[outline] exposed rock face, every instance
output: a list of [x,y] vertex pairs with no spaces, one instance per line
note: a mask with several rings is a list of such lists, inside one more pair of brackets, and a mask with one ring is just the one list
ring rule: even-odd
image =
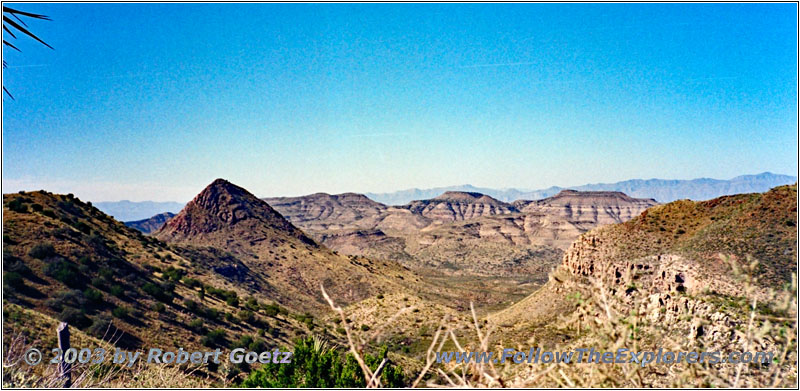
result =
[[[725,300],[743,296],[742,285],[734,276],[728,261],[738,264],[741,269],[751,262],[751,256],[760,262],[760,267],[754,272],[760,285],[754,295],[758,297],[768,297],[765,289],[779,287],[789,281],[796,266],[797,249],[796,234],[797,209],[796,205],[797,187],[793,185],[775,188],[764,194],[745,194],[723,197],[703,202],[677,201],[649,209],[626,223],[606,226],[581,235],[566,251],[559,269],[561,278],[549,282],[542,290],[562,294],[561,288],[565,274],[569,283],[575,283],[586,277],[602,281],[616,294],[627,295],[635,290],[648,294],[657,306],[647,310],[651,318],[673,322],[678,315],[688,313],[711,318],[715,317],[713,307],[692,297],[702,296],[713,299]],[[542,304],[535,294],[514,306],[506,314],[533,313],[535,307]]]
[[572,190],[564,190],[554,196],[541,200],[528,203],[520,210],[526,213],[539,212],[549,215],[557,215],[575,223],[592,223],[600,225],[620,223],[637,216],[648,208],[658,204],[654,199],[643,199],[630,197],[620,192],[601,192],[597,191],[585,192],[580,192]]
[[444,222],[461,221],[480,217],[514,213],[519,211],[511,205],[497,200],[489,196],[478,193],[448,191],[437,197],[429,200],[413,201],[404,207],[413,213],[421,215],[430,219],[436,222]]
[[387,210],[387,206],[373,201],[361,194],[349,193],[334,195],[323,193],[317,193],[308,196],[298,197],[288,197],[264,198],[264,200],[277,210],[285,217],[294,223],[306,229],[314,230],[343,229],[375,226],[378,221],[378,217]]
[[170,219],[176,215],[170,212],[165,212],[151,217],[146,219],[136,221],[124,222],[125,225],[138,230],[146,234],[148,234],[158,230]]
[[388,207],[356,194],[329,195],[320,193],[302,197],[268,199],[276,209],[327,246],[347,254],[367,255],[371,257],[397,260],[409,266],[422,266],[449,273],[456,273],[467,270],[476,274],[499,273],[505,275],[535,272],[546,273],[560,258],[562,251],[581,234],[600,225],[625,221],[655,203],[651,200],[635,199],[620,193],[593,192],[586,194],[567,190],[558,195],[541,201],[517,201],[512,205],[479,193],[450,191],[429,200],[414,201],[401,207]]

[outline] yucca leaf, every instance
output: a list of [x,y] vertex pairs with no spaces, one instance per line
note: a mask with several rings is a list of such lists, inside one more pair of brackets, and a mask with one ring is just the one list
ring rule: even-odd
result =
[[31,13],[26,12],[17,10],[6,6],[3,6],[3,12],[6,12],[15,15],[17,14],[33,18],[47,20],[51,20],[50,18],[44,15]]
[[16,39],[17,38],[10,29],[7,28],[7,26],[3,25],[3,29],[7,32],[14,38]]
[[19,52],[21,52],[22,51],[15,46],[9,42],[5,40],[3,40],[3,44],[4,44],[18,51]]
[[21,32],[25,34],[38,41],[49,48],[54,50],[51,46],[23,27],[18,24],[10,18],[4,15],[3,17],[3,21],[9,24],[16,29]]

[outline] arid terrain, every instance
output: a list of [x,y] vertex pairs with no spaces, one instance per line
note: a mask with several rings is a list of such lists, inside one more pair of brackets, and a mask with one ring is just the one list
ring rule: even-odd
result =
[[[54,327],[61,319],[76,329],[77,340],[135,348],[163,345],[188,347],[289,346],[302,336],[316,335],[345,350],[354,340],[365,352],[384,347],[390,360],[401,367],[405,383],[474,385],[561,386],[787,385],[796,382],[795,340],[787,336],[796,329],[796,304],[788,296],[796,290],[797,185],[777,187],[763,194],[741,194],[700,202],[684,200],[663,204],[617,192],[564,190],[546,199],[503,202],[484,194],[449,191],[431,199],[413,201],[403,206],[387,206],[355,193],[262,199],[220,178],[203,190],[176,215],[163,214],[125,225],[75,197],[39,191],[3,195],[4,336],[21,338],[45,348],[56,346]],[[776,365],[738,369],[729,365],[690,374],[691,367],[667,373],[662,365],[631,371],[620,365],[590,373],[584,367],[563,367],[560,377],[545,376],[540,366],[437,368],[426,367],[426,353],[433,340],[440,349],[457,349],[456,341],[467,349],[534,346],[562,349],[584,346],[658,346],[674,340],[675,348],[768,349],[787,352]],[[200,384],[210,385],[239,384],[257,365],[174,372],[175,385]],[[344,312],[345,323],[324,298],[321,286]],[[37,385],[17,372],[21,379],[4,377],[4,384]],[[635,340],[623,336],[629,322],[637,322]],[[769,337],[751,330],[779,330],[781,335]],[[470,373],[467,377],[450,378],[453,373]]]

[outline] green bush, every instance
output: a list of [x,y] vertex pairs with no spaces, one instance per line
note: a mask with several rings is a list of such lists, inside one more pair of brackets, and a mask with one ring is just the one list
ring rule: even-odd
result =
[[79,221],[74,225],[76,229],[77,229],[85,234],[89,234],[91,231],[91,227],[90,229],[89,225],[82,221]]
[[238,307],[239,303],[239,301],[238,297],[234,296],[228,296],[230,297],[226,298],[226,304],[233,307]]
[[91,321],[81,310],[70,307],[66,307],[59,315],[59,319],[64,322],[66,322],[70,325],[82,329],[91,325]]
[[43,206],[39,204],[34,203],[31,205],[31,209],[36,212],[40,212],[43,210]]
[[175,286],[163,285],[157,285],[149,282],[142,285],[142,290],[146,293],[158,300],[167,303],[171,303],[173,299],[173,295],[172,290]]
[[185,273],[185,271],[170,266],[166,269],[165,269],[163,273],[165,278],[175,282],[179,282]]
[[42,212],[43,215],[54,219],[58,217],[57,216],[56,213],[52,210],[51,209],[47,209]]
[[113,325],[111,319],[106,315],[101,315],[96,317],[95,318],[91,325],[87,330],[89,334],[97,338],[104,339],[111,336],[116,335],[117,329]]
[[185,277],[183,277],[182,282],[189,287],[194,288],[202,285],[200,281],[196,279]]
[[252,311],[246,310],[242,310],[237,313],[237,316],[241,321],[252,324],[255,320],[255,316]]
[[95,305],[99,305],[103,303],[103,294],[100,292],[91,288],[87,288],[84,292],[84,297],[86,298],[88,302]]
[[197,303],[192,300],[184,300],[184,307],[189,311],[193,313],[197,313],[200,309]]
[[29,252],[28,255],[34,258],[39,259],[43,259],[54,256],[56,255],[56,251],[51,243],[41,243],[32,247]]
[[24,204],[22,198],[18,197],[8,203],[8,206],[10,210],[15,212],[22,213],[26,213],[28,210],[27,205]]
[[221,329],[214,329],[216,330],[209,331],[206,335],[202,340],[203,345],[208,347],[212,347],[223,346],[226,342],[225,338],[226,334],[225,330]]
[[22,275],[16,272],[7,272],[3,274],[3,286],[4,290],[8,289],[12,291],[16,291],[22,289],[25,285]]
[[44,271],[45,275],[49,276],[71,287],[85,286],[84,278],[79,271],[76,265],[62,258],[58,258],[50,262],[45,266]]
[[164,304],[160,302],[156,302],[150,307],[155,311],[160,313],[164,312],[165,309],[165,305]]
[[64,307],[83,308],[86,304],[86,299],[80,291],[76,290],[71,290],[67,291],[58,291],[53,294],[52,297],[45,301],[45,305],[56,311],[61,311]]
[[115,284],[110,287],[109,293],[110,293],[114,296],[120,298],[124,298],[125,294],[125,290],[124,289],[121,285]]
[[104,279],[105,280],[110,282],[113,281],[114,277],[114,273],[111,269],[103,267],[102,269],[101,267],[98,273],[99,277]]
[[275,304],[268,304],[263,306],[264,311],[267,316],[274,317],[281,313],[281,308],[279,305]]
[[[354,357],[350,354],[344,355],[335,349],[326,347],[324,343],[315,342],[311,336],[295,341],[291,362],[279,364],[269,363],[252,372],[241,384],[242,387],[253,388],[298,388],[303,387],[326,388],[366,388],[366,381],[362,371]],[[385,387],[400,388],[405,386],[405,379],[401,368],[388,362],[384,367],[381,374],[381,385]],[[364,361],[371,370],[376,370],[380,363],[386,356],[386,348],[382,347],[376,356],[365,354]]]
[[121,307],[117,307],[112,310],[112,315],[117,318],[123,319],[127,317],[129,312],[129,310],[125,307],[119,306]]
[[245,308],[252,311],[258,311],[260,307],[258,302],[256,298],[252,297],[250,297],[245,303]]
[[189,327],[194,330],[198,331],[202,331],[204,328],[204,324],[203,320],[198,318],[193,320],[189,323]]
[[18,273],[22,275],[29,275],[31,271],[21,258],[15,256],[7,252],[3,252],[3,257],[2,270],[9,272],[14,272]]
[[218,310],[214,308],[206,308],[205,313],[205,317],[211,320],[217,320],[219,316]]

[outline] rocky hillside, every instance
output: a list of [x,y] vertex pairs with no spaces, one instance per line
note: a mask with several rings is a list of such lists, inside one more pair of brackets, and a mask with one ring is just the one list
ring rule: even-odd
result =
[[307,196],[301,197],[289,197],[267,198],[263,199],[293,223],[305,229],[314,230],[343,229],[362,227],[373,227],[378,223],[377,218],[387,210],[386,206],[371,200],[363,195],[352,193],[347,193],[335,195],[331,195],[324,193],[318,193]]
[[633,198],[621,192],[603,191],[585,191],[563,190],[556,195],[537,201],[519,201],[515,203],[523,213],[539,213],[550,216],[558,216],[577,224],[588,223],[598,225],[614,224],[627,221],[639,215],[646,209],[658,204],[654,199]]
[[317,194],[304,197],[272,199],[276,209],[321,243],[345,254],[367,256],[373,258],[394,260],[414,269],[423,269],[449,275],[494,276],[528,276],[536,281],[543,281],[545,276],[560,260],[562,251],[582,233],[601,225],[626,221],[656,203],[651,200],[637,199],[615,192],[583,192],[565,191],[553,197],[538,201],[518,201],[511,205],[479,193],[448,191],[432,199],[415,201],[403,206],[389,207],[352,194],[333,195]]
[[[268,284],[267,276],[255,270],[240,275],[230,270],[248,271],[242,261],[229,254],[170,245],[124,225],[87,203],[71,195],[58,195],[43,191],[3,195],[3,261],[4,335],[9,338],[41,329],[34,316],[24,315],[31,310],[67,322],[73,327],[98,338],[105,338],[126,349],[141,349],[154,346],[180,346],[190,350],[234,346],[242,337],[264,342],[267,338],[287,345],[295,336],[307,334],[310,327],[294,317],[301,314],[277,305],[273,297],[259,290]],[[44,343],[36,347],[47,349],[55,346],[54,334],[52,328],[33,334]],[[197,374],[206,376],[205,369]]]
[[249,271],[244,274],[260,276],[263,282],[259,288],[264,294],[291,308],[315,312],[326,309],[319,288],[321,283],[344,304],[360,300],[388,289],[398,289],[398,281],[413,282],[414,276],[394,262],[386,261],[374,262],[368,259],[338,255],[320,245],[291,223],[264,201],[257,198],[246,190],[219,178],[209,185],[158,231],[152,235],[165,242],[202,249],[211,249],[231,254]]
[[489,196],[477,193],[448,191],[441,195],[430,200],[413,201],[403,207],[409,210],[413,213],[423,216],[437,223],[460,221],[486,216],[491,216],[519,212],[516,208],[509,204],[497,200]]
[[164,212],[151,217],[146,219],[134,221],[125,222],[125,225],[138,230],[146,234],[149,234],[158,230],[170,219],[176,215],[170,212]]
[[[762,194],[745,194],[723,197],[703,202],[679,201],[653,207],[627,222],[599,228],[584,234],[568,248],[559,267],[552,275],[549,282],[534,294],[507,309],[494,314],[490,319],[500,324],[515,323],[511,329],[520,329],[532,324],[557,324],[557,319],[575,309],[574,302],[567,297],[591,285],[590,280],[603,282],[612,296],[619,295],[623,301],[640,294],[657,304],[650,310],[655,318],[674,322],[683,314],[681,309],[691,308],[704,309],[689,320],[711,323],[720,316],[741,326],[745,320],[737,312],[736,319],[719,307],[719,303],[741,302],[740,297],[746,293],[732,266],[744,270],[754,261],[758,261],[758,267],[752,271],[756,286],[752,294],[764,301],[769,297],[768,290],[780,288],[790,282],[796,269],[797,249],[797,185],[778,187]],[[681,325],[688,330],[691,326],[687,323]],[[768,312],[769,302],[763,310]]]

